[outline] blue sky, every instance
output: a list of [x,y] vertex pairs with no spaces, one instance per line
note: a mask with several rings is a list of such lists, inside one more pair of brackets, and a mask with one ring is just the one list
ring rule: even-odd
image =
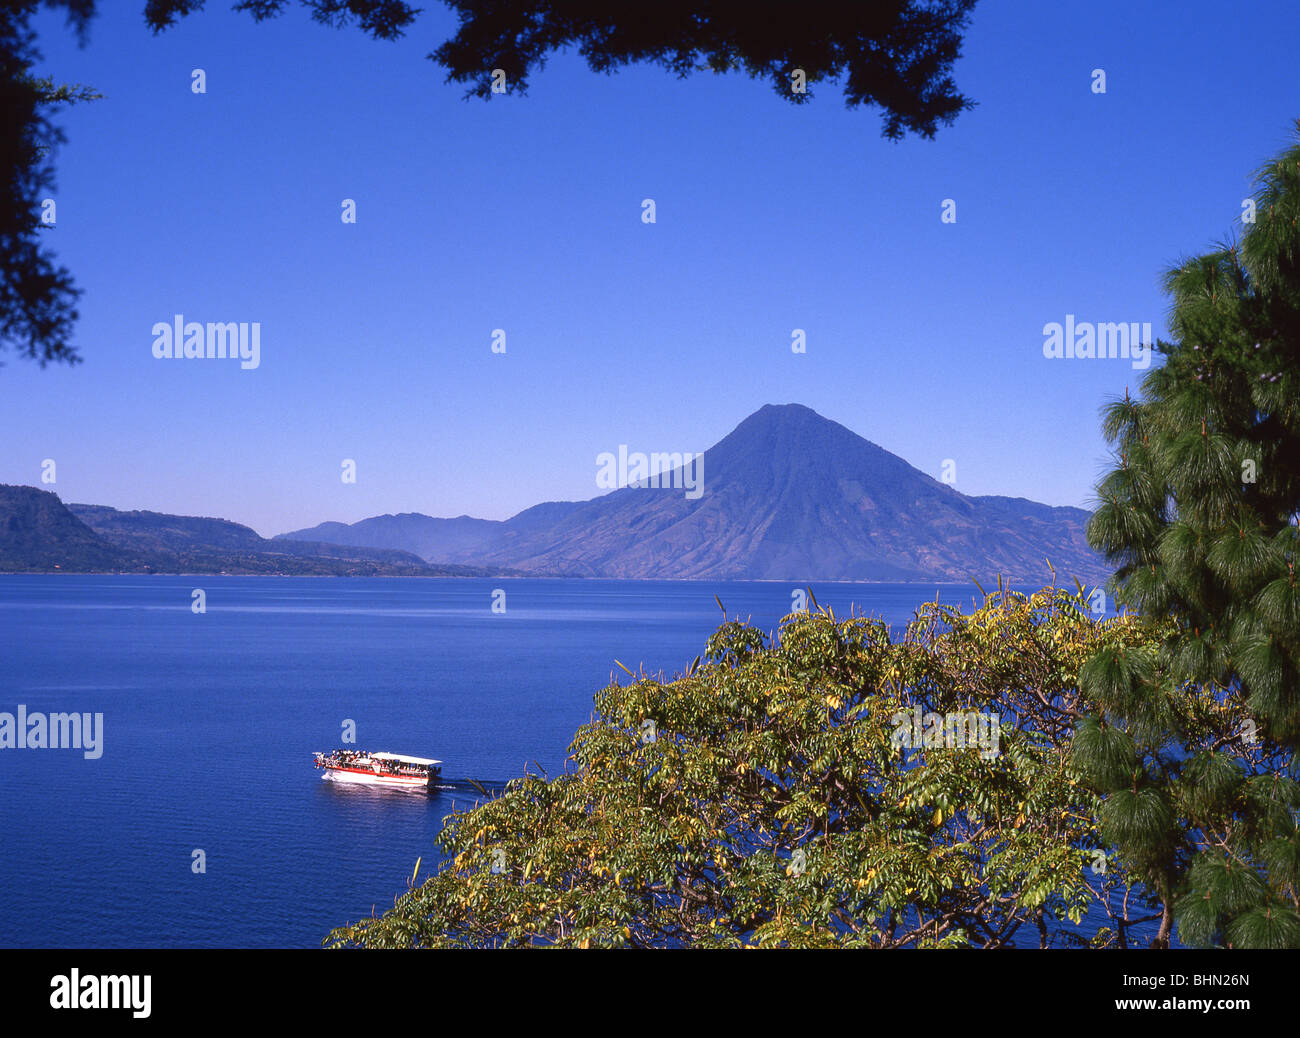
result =
[[[51,241],[84,290],[77,341],[86,363],[46,368],[0,357],[0,482],[40,485],[42,461],[56,461],[56,490],[64,500],[232,518],[268,535],[318,522],[404,511],[503,518],[541,500],[592,498],[600,451],[703,451],[764,403],[805,403],[939,478],[944,459],[955,460],[957,490],[1087,506],[1106,456],[1097,418],[1101,404],[1141,378],[1127,360],[1046,360],[1042,326],[1051,321],[1148,321],[1163,335],[1168,305],[1158,283],[1165,267],[1234,233],[1253,170],[1286,144],[1300,110],[1299,9],[1293,3],[1141,5],[1117,2],[985,3],[976,8],[955,78],[978,106],[932,140],[884,141],[878,111],[847,108],[831,84],[798,108],[740,74],[677,79],[650,65],[596,76],[573,54],[554,57],[525,95],[468,101],[425,56],[455,30],[449,11],[433,3],[401,43],[318,26],[299,10],[260,25],[217,2],[157,38],[144,28],[141,2],[104,2],[83,50],[56,17],[38,21],[45,68],[61,80],[93,84],[106,99],[66,112]],[[261,365],[154,359],[152,327],[180,313],[188,320],[260,322]],[[340,221],[342,199],[357,201],[356,225]],[[192,69],[206,71],[207,94],[191,93]],[[655,199],[657,223],[641,222],[641,199]],[[806,330],[807,353],[791,352],[792,329]],[[1093,68],[1106,70],[1106,94],[1091,92]],[[957,223],[940,222],[945,198],[957,202]],[[343,458],[356,461],[356,484],[340,480]],[[507,331],[505,354],[490,351],[495,328]]]

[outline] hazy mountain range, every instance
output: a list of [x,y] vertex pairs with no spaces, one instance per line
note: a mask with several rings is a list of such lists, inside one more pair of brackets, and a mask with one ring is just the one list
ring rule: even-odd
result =
[[1100,581],[1110,571],[1088,546],[1083,532],[1089,513],[1077,508],[1048,506],[1019,498],[965,496],[842,426],[802,405],[764,406],[703,455],[703,493],[693,499],[682,490],[628,486],[588,501],[541,503],[505,521],[432,517],[416,513],[379,516],[348,525],[331,522],[278,536],[275,541],[310,540],[354,547],[401,549],[429,561],[485,566],[506,566],[529,573],[614,578],[934,581],[1004,578],[1027,582],[1049,582],[1048,559],[1064,580]]
[[267,540],[247,527],[222,519],[177,516],[145,511],[121,511],[103,506],[63,503],[56,494],[33,487],[0,485],[0,572],[86,572],[270,574],[279,575],[338,575],[485,576],[501,574],[500,569],[433,565],[406,551],[377,548],[352,548],[335,544]]
[[701,491],[628,485],[586,502],[544,502],[503,521],[408,514],[376,516],[350,525],[332,522],[267,539],[237,522],[64,503],[53,493],[32,487],[0,486],[0,572],[146,572],[465,576],[513,575],[623,578],[920,581],[1008,580],[1029,583],[1049,582],[1048,559],[1063,580],[1101,581],[1109,570],[1085,542],[1086,511],[1003,497],[969,497],[913,468],[910,464],[806,407],[766,405],[702,455]]

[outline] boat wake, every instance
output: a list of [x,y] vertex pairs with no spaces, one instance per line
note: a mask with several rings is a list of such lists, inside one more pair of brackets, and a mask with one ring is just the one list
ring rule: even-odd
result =
[[441,778],[427,786],[407,785],[377,785],[371,782],[357,781],[350,775],[326,769],[320,777],[334,789],[353,795],[370,795],[387,796],[393,793],[400,793],[425,797],[436,795],[481,802],[498,797],[505,791],[507,783],[499,780],[457,779]]

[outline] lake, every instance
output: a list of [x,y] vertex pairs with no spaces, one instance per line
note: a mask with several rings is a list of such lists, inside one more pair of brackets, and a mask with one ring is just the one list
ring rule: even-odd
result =
[[[792,583],[36,575],[0,576],[0,711],[103,713],[102,757],[89,759],[74,749],[0,753],[0,947],[316,947],[331,928],[391,905],[419,857],[426,875],[436,859],[435,836],[450,807],[474,802],[470,778],[496,789],[534,763],[552,774],[561,770],[572,735],[591,717],[593,696],[621,663],[670,674],[688,667],[720,620],[715,593],[732,614],[770,630],[792,608]],[[358,747],[440,758],[447,790],[433,796],[324,783],[311,754],[340,745],[344,721],[355,722]],[[901,625],[925,599],[970,604],[979,597],[974,586],[814,584],[817,600],[846,615],[851,607]],[[505,612],[492,612],[495,589],[505,591]],[[191,871],[196,849],[204,854],[206,873]],[[206,613],[192,611],[196,588],[204,594]]]

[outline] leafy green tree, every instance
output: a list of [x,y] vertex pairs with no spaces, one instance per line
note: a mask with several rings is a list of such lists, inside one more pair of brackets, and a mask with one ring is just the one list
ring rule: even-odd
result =
[[[975,0],[893,0],[887,3],[767,5],[709,0],[657,0],[611,3],[601,0],[535,0],[510,4],[488,0],[446,0],[459,16],[459,32],[428,56],[455,82],[469,84],[469,96],[490,97],[496,70],[503,71],[507,91],[526,92],[529,77],[554,51],[575,46],[594,71],[610,72],[628,63],[653,62],[684,76],[697,69],[720,72],[738,68],[769,81],[794,104],[810,100],[812,90],[793,90],[792,72],[802,70],[806,85],[840,77],[848,105],[876,105],[883,112],[885,136],[895,139],[910,131],[928,138],[973,103],[958,92],[950,75]],[[75,363],[80,357],[68,341],[77,319],[77,289],[70,274],[40,244],[39,202],[54,183],[50,151],[63,137],[49,120],[59,104],[98,96],[82,87],[60,87],[34,78],[30,69],[38,57],[29,21],[41,6],[63,10],[84,42],[97,0],[10,0],[0,8],[0,102],[5,120],[0,166],[0,347],[37,360]],[[421,12],[402,0],[298,0],[320,24],[338,27],[353,24],[376,40],[401,38]],[[157,34],[204,7],[203,0],[146,0],[145,23]],[[240,0],[232,6],[259,21],[282,14],[289,0]]]
[[1080,681],[1101,710],[1080,729],[1075,761],[1105,798],[1102,829],[1165,901],[1162,944],[1175,924],[1184,943],[1274,947],[1300,947],[1300,835],[1294,751],[1300,739],[1300,595],[1296,574],[1300,493],[1300,148],[1290,147],[1258,172],[1253,214],[1247,205],[1241,240],[1176,265],[1166,276],[1174,341],[1157,344],[1165,362],[1144,377],[1141,399],[1124,398],[1108,407],[1103,424],[1118,463],[1099,485],[1100,506],[1089,524],[1089,538],[1117,567],[1111,586],[1119,603],[1170,623],[1156,649],[1107,650],[1085,666]]
[[[1086,707],[1076,687],[1077,669],[1103,647],[1125,652],[1153,644],[1153,631],[1135,617],[1097,622],[1074,595],[1051,588],[1030,596],[999,592],[970,614],[931,603],[897,642],[881,622],[818,611],[785,617],[776,640],[736,621],[725,621],[687,674],[668,682],[641,674],[598,692],[593,720],[576,734],[567,772],[551,779],[531,774],[510,783],[502,796],[450,816],[440,836],[444,859],[435,874],[397,897],[392,911],[331,932],[327,945],[371,947],[629,946],[978,947],[1079,942],[1071,924],[1111,895],[1123,871],[1099,879],[1098,799],[1070,768],[1066,750]],[[998,738],[972,742],[949,719],[998,717]],[[946,719],[943,732],[917,740],[911,723],[917,712]],[[1120,914],[1118,934],[1136,921]],[[1146,910],[1140,891],[1131,904]]]

